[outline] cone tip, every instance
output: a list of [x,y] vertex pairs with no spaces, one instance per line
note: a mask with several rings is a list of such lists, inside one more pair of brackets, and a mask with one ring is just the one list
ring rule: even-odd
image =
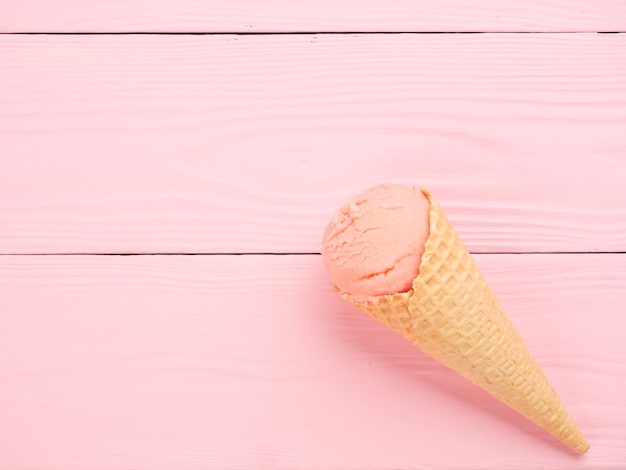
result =
[[580,454],[582,454],[586,453],[589,449],[590,447],[586,440],[583,438],[581,442],[579,444],[574,450]]

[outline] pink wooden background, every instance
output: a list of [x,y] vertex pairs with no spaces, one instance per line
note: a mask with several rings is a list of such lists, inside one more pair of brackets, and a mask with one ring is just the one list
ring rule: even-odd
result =
[[626,21],[626,4],[621,0],[504,0],[498,1],[478,0],[193,0],[58,0],[47,2],[40,0],[0,0],[0,30],[9,32],[267,32],[287,33],[308,31],[337,32],[481,32],[488,31],[513,32],[616,32],[623,31]]
[[[82,1],[0,0],[0,470],[387,469],[626,469],[626,316],[626,7],[622,1],[390,1],[176,0]],[[323,230],[335,208],[361,189],[384,180],[427,186],[441,203],[591,445],[589,453],[577,457],[530,424],[339,299],[332,290],[318,254]],[[176,34],[118,35],[114,32],[215,33],[207,35]]]

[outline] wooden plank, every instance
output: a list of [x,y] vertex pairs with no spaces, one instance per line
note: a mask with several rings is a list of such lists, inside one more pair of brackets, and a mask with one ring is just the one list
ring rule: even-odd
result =
[[0,416],[0,462],[3,469],[76,470],[243,468],[387,469],[392,468],[484,469],[519,468],[619,469],[626,460],[626,400],[623,390],[626,371],[625,315],[626,255],[477,255],[477,261],[540,364],[590,441],[590,453],[578,458],[512,411],[414,349],[411,345],[338,298],[331,288],[319,256],[0,256]]
[[4,36],[0,43],[0,150],[0,253],[79,253],[317,252],[329,216],[341,203],[366,187],[387,180],[429,187],[473,252],[626,251],[626,240],[626,35],[467,35],[195,36]]
[[18,1],[1,0],[0,31],[9,32],[281,32],[327,31],[332,32],[356,32],[511,31],[626,31],[626,5],[618,0],[598,0],[591,3],[585,0],[530,0],[523,2],[510,1],[416,0],[391,0],[384,2],[373,0],[344,0],[340,2],[293,0],[163,0],[157,2],[146,0],[111,0],[107,2],[92,0],[57,0],[50,2],[39,0],[24,0]]

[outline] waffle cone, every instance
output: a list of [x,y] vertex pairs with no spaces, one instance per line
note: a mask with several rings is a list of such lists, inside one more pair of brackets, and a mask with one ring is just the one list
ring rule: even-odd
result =
[[522,339],[476,266],[470,254],[437,204],[431,202],[430,215],[430,234],[427,240],[419,274],[414,280],[410,292],[363,298],[342,294],[344,298],[374,318],[412,342],[415,346],[480,387],[553,435],[576,452],[583,453],[589,446],[560,399],[533,358]]

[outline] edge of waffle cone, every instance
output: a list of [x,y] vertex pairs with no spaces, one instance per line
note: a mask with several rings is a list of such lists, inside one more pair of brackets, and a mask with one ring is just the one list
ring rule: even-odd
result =
[[[547,431],[576,452],[583,453],[589,446],[558,396],[533,358],[530,352],[475,264],[471,256],[438,205],[431,201],[430,216],[430,234],[426,242],[419,273],[408,292],[371,297],[357,297],[339,292],[343,298],[407,339],[424,352],[460,374]],[[422,190],[429,200],[429,192]]]

